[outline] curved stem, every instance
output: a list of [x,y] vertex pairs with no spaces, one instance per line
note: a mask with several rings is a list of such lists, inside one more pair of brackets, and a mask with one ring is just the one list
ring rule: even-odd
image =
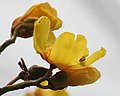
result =
[[1,45],[0,46],[0,55],[1,53],[1,52],[5,50],[5,48],[12,44],[13,42],[14,44],[18,33],[16,32],[18,31],[14,31],[14,33],[11,38],[7,40]]
[[48,78],[50,75],[52,71],[52,70],[56,68],[54,65],[50,64],[50,67],[47,72],[44,76],[44,78]]

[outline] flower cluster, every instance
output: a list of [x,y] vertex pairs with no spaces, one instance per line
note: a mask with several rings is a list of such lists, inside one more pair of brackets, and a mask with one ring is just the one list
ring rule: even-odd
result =
[[[36,86],[44,89],[38,89],[33,93],[29,93],[25,95],[28,96],[45,96],[43,95],[50,96],[68,96],[68,95],[65,90],[61,90],[70,86],[75,86],[91,84],[98,80],[101,76],[100,72],[96,68],[92,66],[92,64],[106,55],[106,50],[102,47],[91,55],[89,55],[89,50],[87,46],[87,41],[86,37],[80,34],[75,35],[74,33],[70,32],[65,32],[61,33],[58,37],[55,36],[53,31],[59,29],[62,25],[62,20],[58,18],[57,11],[53,8],[51,7],[49,3],[45,2],[47,3],[40,3],[36,4],[31,7],[21,16],[15,19],[12,24],[11,31],[11,37],[10,39],[5,41],[1,46],[0,44],[0,53],[8,46],[13,43],[14,43],[17,37],[26,38],[33,37],[34,48],[37,54],[39,54],[42,58],[44,60],[50,65],[50,68],[45,68],[41,66],[35,65],[33,65],[29,68],[27,68],[23,59],[21,57],[21,61],[18,62],[18,64],[22,70],[15,78],[8,83],[7,82],[7,86],[0,88],[0,95],[1,95],[9,91],[11,91],[31,86]],[[19,83],[14,85],[15,82],[19,80],[20,78],[26,82]],[[53,69],[56,69],[54,68],[58,68],[59,71],[54,74],[53,73]],[[49,89],[50,90],[45,90],[45,89]]]
[[[79,34],[76,36],[77,38],[75,39],[75,34],[70,32],[64,32],[59,36],[56,38],[53,32],[54,30],[59,29],[62,25],[62,20],[58,18],[57,13],[57,11],[53,8],[51,7],[49,3],[41,3],[33,6],[22,16],[21,16],[14,20],[13,24],[12,25],[12,30],[16,30],[17,29],[19,31],[17,35],[19,36],[17,37],[27,38],[33,36],[34,47],[37,53],[45,60],[51,65],[53,65],[60,70],[60,71],[50,78],[52,80],[49,82],[51,85],[53,90],[62,89],[68,86],[74,86],[90,84],[94,82],[99,79],[101,75],[100,73],[95,67],[91,66],[94,62],[105,56],[106,52],[107,51],[103,48],[93,53],[92,55],[88,56],[89,55],[89,51],[87,47],[87,41],[84,35]],[[60,77],[64,77],[64,81],[63,78]],[[13,32],[15,31],[10,31]]]

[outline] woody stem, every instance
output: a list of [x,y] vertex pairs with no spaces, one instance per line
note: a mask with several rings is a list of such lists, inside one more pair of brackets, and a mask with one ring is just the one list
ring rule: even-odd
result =
[[36,80],[31,80],[20,83],[16,84],[10,85],[0,88],[0,96],[10,91],[18,90],[19,89],[23,89],[27,87],[34,86],[36,86],[44,89],[48,89],[51,87],[49,86],[41,86],[40,83],[46,80],[49,80],[46,78],[40,78]]
[[16,32],[18,31],[14,31],[14,33],[11,38],[7,40],[1,45],[0,46],[0,53],[5,50],[5,48],[12,44],[13,42],[14,44],[18,33]]
[[45,78],[49,77],[52,71],[52,70],[56,68],[54,65],[50,64],[50,67],[47,72],[44,76]]

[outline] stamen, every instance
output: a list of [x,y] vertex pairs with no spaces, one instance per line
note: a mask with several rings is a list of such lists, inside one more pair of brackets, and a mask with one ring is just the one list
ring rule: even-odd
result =
[[82,62],[86,60],[85,56],[84,56],[78,61]]
[[86,60],[85,62],[86,58],[84,55],[79,61],[82,66],[86,66],[85,65]]

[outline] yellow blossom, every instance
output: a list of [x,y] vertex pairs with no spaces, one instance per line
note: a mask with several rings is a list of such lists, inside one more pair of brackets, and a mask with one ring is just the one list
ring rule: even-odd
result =
[[19,17],[16,19],[15,20],[12,25],[14,29],[16,26],[17,26],[27,18],[32,17],[40,18],[42,16],[46,16],[50,19],[51,23],[51,29],[54,30],[60,28],[62,25],[62,20],[57,17],[57,11],[53,8],[52,8],[48,2],[44,2],[46,3],[39,3],[34,5],[27,10],[24,15]]
[[[90,56],[88,57],[89,52],[87,46],[87,42],[86,38],[82,35],[78,34],[76,38],[76,40],[74,34],[70,32],[64,32],[56,39],[53,33],[50,29],[50,20],[45,16],[43,16],[35,22],[34,27],[34,32],[33,36],[34,42],[34,47],[38,54],[40,54],[42,57],[44,59],[51,64],[55,65],[58,68],[68,73],[69,74],[69,78],[74,78],[68,80],[73,83],[73,85],[83,85],[92,83],[97,80],[100,76],[100,72],[95,68],[91,67],[92,62],[93,63],[104,56],[106,54],[106,50],[103,48],[102,48],[94,53]],[[83,83],[78,83],[81,81]],[[84,73],[86,74],[81,74]],[[72,84],[70,84],[71,85],[72,87]],[[81,76],[83,77],[80,77]],[[79,82],[76,82],[77,81]]]

